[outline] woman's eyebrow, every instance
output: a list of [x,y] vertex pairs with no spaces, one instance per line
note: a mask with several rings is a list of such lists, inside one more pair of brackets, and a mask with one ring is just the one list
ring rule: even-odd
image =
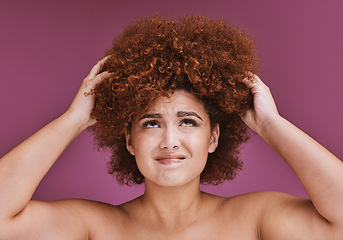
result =
[[162,118],[162,114],[156,113],[149,113],[145,114],[139,118],[139,121],[146,118]]
[[180,111],[178,112],[177,113],[177,117],[193,116],[199,118],[202,122],[203,120],[196,112],[190,111]]
[[[192,116],[199,118],[202,122],[203,120],[196,112],[190,111],[178,111],[177,113],[177,117],[181,117]],[[145,114],[139,118],[139,121],[143,119],[150,118],[162,118],[162,114],[158,113],[148,113],[146,114]]]

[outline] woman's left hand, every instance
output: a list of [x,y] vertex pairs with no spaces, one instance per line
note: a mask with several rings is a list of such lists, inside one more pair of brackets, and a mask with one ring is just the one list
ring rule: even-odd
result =
[[243,82],[251,91],[253,95],[254,101],[253,99],[254,109],[249,109],[244,113],[240,115],[242,119],[249,128],[258,133],[260,133],[269,124],[274,120],[280,117],[278,112],[273,98],[269,88],[265,85],[257,75],[252,74],[250,78],[244,79]]

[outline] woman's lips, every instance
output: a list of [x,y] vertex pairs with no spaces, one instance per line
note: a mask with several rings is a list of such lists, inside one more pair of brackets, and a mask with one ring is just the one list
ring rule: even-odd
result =
[[181,163],[185,158],[186,157],[182,155],[178,155],[170,154],[172,155],[166,154],[168,155],[160,155],[156,157],[155,158],[156,161],[158,161],[158,163],[165,165],[175,164],[177,163]]

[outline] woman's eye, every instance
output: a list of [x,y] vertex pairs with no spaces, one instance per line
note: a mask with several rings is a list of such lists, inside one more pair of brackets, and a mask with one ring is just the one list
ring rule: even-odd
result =
[[159,127],[159,125],[157,121],[155,120],[149,120],[151,121],[147,121],[143,123],[143,128],[154,128]]
[[191,119],[184,119],[182,120],[180,125],[183,126],[193,127],[197,126],[197,125],[196,121],[195,121]]

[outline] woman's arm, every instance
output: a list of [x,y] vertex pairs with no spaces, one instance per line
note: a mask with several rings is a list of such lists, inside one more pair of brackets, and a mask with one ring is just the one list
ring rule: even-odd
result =
[[[300,231],[295,234],[299,235],[301,231],[308,232],[314,235],[311,237],[318,237],[318,233],[333,234],[329,236],[343,236],[343,163],[321,145],[278,114],[276,107],[269,89],[257,76],[253,76],[252,80],[244,80],[246,84],[251,90],[254,96],[254,109],[248,110],[242,117],[243,121],[253,130],[259,134],[269,145],[281,155],[294,171],[304,186],[310,197],[312,204],[301,203],[302,201],[296,201],[288,200],[279,202],[280,212],[285,218],[293,209],[299,215],[299,219],[303,218],[308,220],[303,222],[295,220],[297,226],[293,226],[293,231]],[[273,218],[269,218],[268,223],[276,225],[278,221],[273,222]],[[305,229],[316,225],[316,229],[309,229]],[[278,213],[274,212],[274,216],[279,217]],[[282,208],[288,208],[288,211],[283,211]],[[319,214],[315,214],[312,210],[316,210]],[[287,229],[289,235],[292,229]],[[279,238],[273,239],[282,239],[279,231]],[[283,227],[287,226],[289,222],[283,225]],[[292,217],[288,218],[292,221]]]
[[[70,107],[64,114],[41,129],[15,148],[0,159],[0,239],[6,239],[7,234],[12,234],[10,228],[17,232],[19,231],[15,223],[23,227],[35,223],[28,215],[37,216],[44,216],[47,214],[39,213],[40,209],[48,209],[37,207],[37,203],[32,205],[36,206],[27,211],[32,196],[36,188],[44,176],[71,141],[89,126],[96,122],[89,117],[95,103],[92,95],[85,96],[84,92],[90,92],[93,87],[99,82],[108,77],[109,73],[105,72],[98,74],[103,60],[95,65],[88,76],[84,80],[73,102]],[[24,223],[18,219],[25,219]]]

